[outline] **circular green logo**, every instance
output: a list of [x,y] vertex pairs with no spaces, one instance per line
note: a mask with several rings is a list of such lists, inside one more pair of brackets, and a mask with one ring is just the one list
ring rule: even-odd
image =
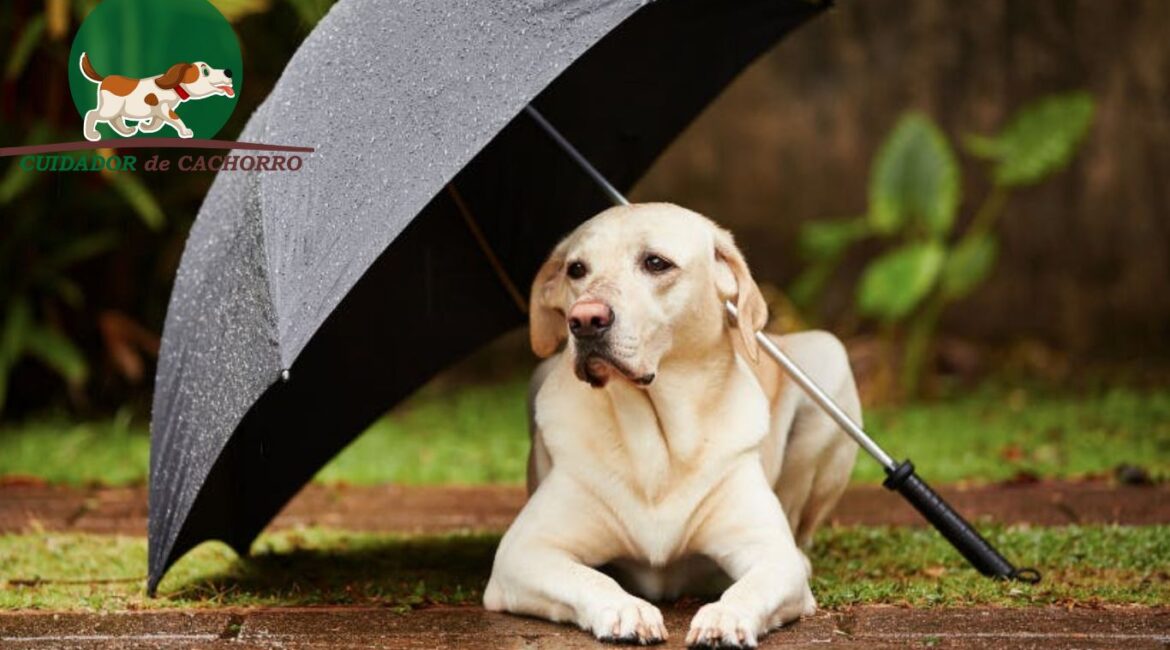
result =
[[83,23],[73,43],[69,79],[71,94],[83,121],[83,134],[90,141],[123,137],[150,137],[213,138],[231,116],[243,86],[243,65],[238,39],[227,19],[206,0],[105,0],[96,6]]

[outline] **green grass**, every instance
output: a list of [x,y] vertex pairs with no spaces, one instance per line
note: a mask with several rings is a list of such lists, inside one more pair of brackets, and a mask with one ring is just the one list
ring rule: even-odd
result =
[[19,476],[34,477],[55,483],[73,484],[100,483],[110,485],[125,485],[145,482],[149,465],[149,438],[145,424],[133,421],[127,410],[106,421],[72,422],[57,417],[0,429],[0,476]]
[[[942,401],[872,409],[866,413],[867,426],[876,439],[898,458],[912,457],[924,477],[933,482],[994,481],[1010,478],[1022,472],[1044,477],[1071,478],[1107,473],[1123,462],[1140,465],[1158,477],[1170,477],[1170,389],[1111,388],[1082,394],[986,387]],[[528,444],[524,401],[525,381],[517,379],[488,385],[428,388],[381,420],[319,473],[316,480],[357,484],[522,483]],[[53,418],[0,429],[0,476],[25,475],[60,483],[121,485],[145,482],[149,443],[145,424],[123,416],[104,422],[78,424]],[[860,482],[880,481],[881,468],[862,455],[853,478]]]
[[[873,409],[865,417],[874,438],[896,457],[913,459],[923,477],[935,482],[1006,480],[1023,473],[1039,477],[1072,478],[1109,473],[1121,464],[1139,465],[1158,478],[1170,478],[1170,389],[1140,390],[1118,387],[1083,395],[986,387],[960,397],[933,403]],[[885,477],[879,465],[866,459],[859,459],[853,480],[877,483]]]
[[525,476],[529,444],[526,409],[527,379],[519,379],[495,384],[467,386],[455,389],[426,389],[389,416],[380,420],[317,474],[317,481],[359,484],[399,483],[412,484],[444,484],[523,483]]
[[[146,544],[141,538],[62,534],[0,536],[0,609],[109,610],[235,606],[357,604],[407,609],[428,604],[478,605],[491,567],[497,536],[476,534],[418,537],[308,529],[263,535],[256,543],[252,559],[240,560],[223,545],[209,542],[182,559],[163,581],[158,599],[146,599],[141,588],[146,564]],[[1046,578],[1039,586],[993,581],[976,574],[933,530],[903,528],[838,528],[821,531],[814,550],[814,592],[823,607],[835,609],[858,604],[893,604],[927,606],[1075,604],[1085,606],[1109,604],[1155,605],[1170,602],[1170,526],[1134,527],[1088,526],[1084,527],[991,529],[989,538],[1023,565],[1040,568]]]

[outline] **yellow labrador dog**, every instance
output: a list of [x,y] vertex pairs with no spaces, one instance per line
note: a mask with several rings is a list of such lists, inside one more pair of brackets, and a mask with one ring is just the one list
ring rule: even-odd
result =
[[[530,499],[500,543],[484,598],[486,608],[574,623],[602,640],[647,644],[668,638],[661,612],[647,601],[728,586],[719,599],[699,609],[685,639],[690,646],[752,647],[769,630],[816,611],[809,585],[810,565],[802,550],[844,491],[855,459],[856,445],[767,360],[761,362],[752,332],[766,324],[766,304],[730,234],[703,216],[667,203],[611,208],[587,222],[558,245],[535,279],[531,296],[531,344],[537,355],[548,358],[535,373],[531,395],[532,445],[529,467]],[[809,332],[773,338],[859,422],[861,405],[841,342],[825,332]],[[744,327],[737,329],[724,318],[723,301],[735,301]]]

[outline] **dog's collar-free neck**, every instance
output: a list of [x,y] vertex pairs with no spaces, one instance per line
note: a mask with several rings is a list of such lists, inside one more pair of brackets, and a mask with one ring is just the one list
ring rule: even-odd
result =
[[180,84],[173,87],[182,102],[190,99],[190,94]]

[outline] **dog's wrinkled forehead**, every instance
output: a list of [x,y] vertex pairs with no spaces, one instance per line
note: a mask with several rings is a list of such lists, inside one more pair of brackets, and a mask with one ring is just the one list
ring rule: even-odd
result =
[[607,264],[625,264],[631,256],[649,253],[666,256],[681,267],[701,255],[709,255],[712,249],[712,224],[708,219],[692,211],[670,204],[641,204],[632,206],[621,206],[609,209],[584,223],[569,237],[565,253],[568,262],[581,261],[600,266]]

